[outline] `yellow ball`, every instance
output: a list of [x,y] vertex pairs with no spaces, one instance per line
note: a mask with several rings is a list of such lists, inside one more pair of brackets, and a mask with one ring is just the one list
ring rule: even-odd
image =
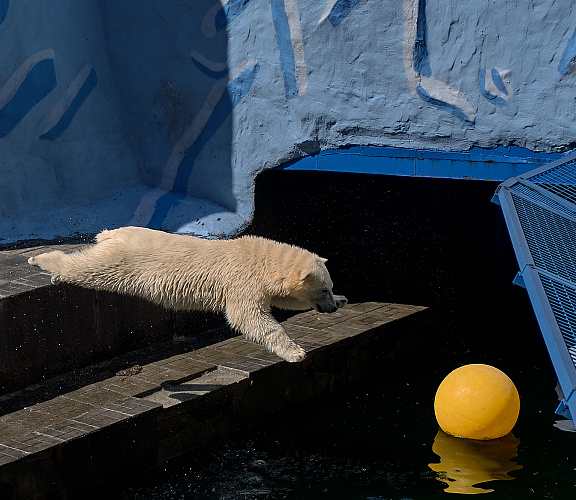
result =
[[520,407],[520,401],[517,389],[511,379],[504,373],[498,369],[488,365],[480,364],[469,364],[454,370],[443,380],[437,391],[434,403],[436,418],[442,430],[451,436],[482,440],[494,439],[507,435],[513,428],[518,418]]

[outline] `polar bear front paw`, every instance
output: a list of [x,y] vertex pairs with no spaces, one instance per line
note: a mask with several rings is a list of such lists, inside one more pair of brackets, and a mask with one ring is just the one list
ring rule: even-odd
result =
[[281,350],[280,352],[276,352],[276,354],[284,359],[289,362],[298,362],[304,360],[306,356],[305,350],[295,344],[294,345]]

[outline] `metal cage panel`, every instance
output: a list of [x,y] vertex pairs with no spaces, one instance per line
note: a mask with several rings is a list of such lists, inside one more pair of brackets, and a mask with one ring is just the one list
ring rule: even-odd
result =
[[501,207],[520,268],[519,278],[514,281],[525,285],[557,375],[563,398],[557,412],[569,418],[576,416],[576,175],[576,153],[522,175],[508,180],[500,185],[494,199]]

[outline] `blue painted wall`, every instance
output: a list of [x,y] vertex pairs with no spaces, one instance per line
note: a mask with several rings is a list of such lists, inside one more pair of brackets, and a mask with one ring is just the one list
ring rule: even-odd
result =
[[76,1],[0,0],[0,152],[0,244],[28,238],[51,238],[128,224],[200,233],[233,233],[252,217],[254,179],[263,169],[276,167],[501,180],[574,148],[576,104],[576,13],[570,0],[528,0],[521,2],[466,3],[449,0],[408,0],[384,3],[378,0],[201,0],[189,2],[170,0],[80,0]]

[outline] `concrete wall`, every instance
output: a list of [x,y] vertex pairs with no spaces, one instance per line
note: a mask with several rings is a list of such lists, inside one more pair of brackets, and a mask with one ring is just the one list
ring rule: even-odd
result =
[[[0,167],[0,244],[18,238],[49,237],[53,235],[89,230],[101,224],[97,214],[81,208],[87,204],[99,203],[124,191],[128,193],[138,185],[138,167],[123,129],[121,107],[108,63],[99,3],[95,0],[76,2],[30,0],[25,2],[0,0],[0,45],[2,49],[0,65],[0,149],[2,156]],[[109,221],[119,222],[128,215],[122,205],[110,202]]]
[[50,238],[129,224],[200,233],[232,233],[252,218],[254,179],[260,171],[321,151],[366,145],[411,150],[471,150],[515,146],[531,152],[561,153],[574,148],[576,16],[570,0],[528,0],[521,2],[466,3],[449,0],[404,0],[398,3],[375,0],[197,0],[193,2],[143,0],[17,1],[0,0],[0,152],[0,244],[28,238]]

